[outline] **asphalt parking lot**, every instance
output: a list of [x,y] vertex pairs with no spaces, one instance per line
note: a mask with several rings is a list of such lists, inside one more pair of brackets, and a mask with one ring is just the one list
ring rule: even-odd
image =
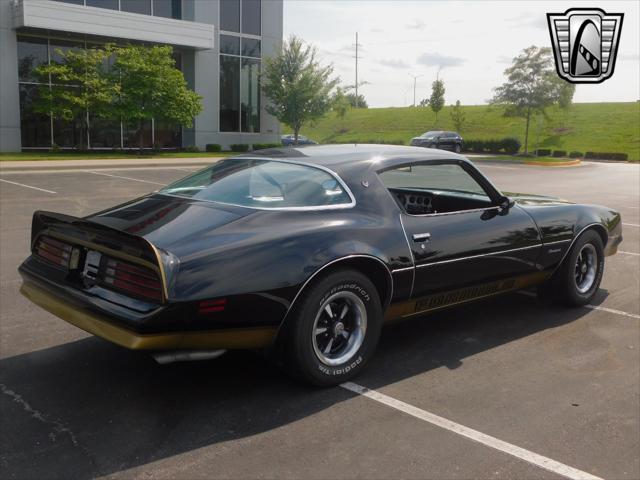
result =
[[617,256],[608,257],[601,289],[591,307],[568,310],[543,304],[533,297],[519,293],[449,310],[386,327],[374,361],[354,383],[372,390],[370,398],[344,388],[314,389],[296,384],[254,352],[231,352],[213,361],[160,366],[146,355],[125,350],[88,335],[32,305],[18,294],[20,283],[17,266],[28,255],[31,215],[36,208],[82,216],[148,192],[195,169],[186,167],[127,168],[115,170],[12,171],[0,173],[0,475],[4,478],[89,478],[101,476],[120,478],[421,478],[439,479],[498,478],[640,478],[640,165],[589,163],[576,167],[540,167],[479,162],[479,167],[504,191],[557,195],[573,201],[604,204],[622,212],[624,241]]

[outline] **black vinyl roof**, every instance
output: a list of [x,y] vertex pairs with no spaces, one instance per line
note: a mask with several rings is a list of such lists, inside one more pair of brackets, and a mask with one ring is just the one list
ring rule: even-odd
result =
[[468,161],[465,157],[448,151],[418,147],[370,144],[341,144],[339,145],[328,145],[287,147],[268,149],[242,155],[241,158],[254,157],[263,157],[319,165],[330,169],[341,175],[373,169],[379,171],[409,162],[436,160],[455,160]]

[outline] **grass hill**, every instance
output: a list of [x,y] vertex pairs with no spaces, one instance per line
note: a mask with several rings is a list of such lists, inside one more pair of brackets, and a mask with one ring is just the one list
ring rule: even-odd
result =
[[[548,109],[548,118],[532,119],[529,138],[529,149],[546,148],[559,150],[627,153],[630,160],[640,160],[640,102],[623,103],[590,103],[574,104],[567,113],[555,108]],[[429,130],[454,130],[450,114],[451,106],[447,106],[439,113],[437,124],[433,112],[428,108],[421,107],[353,109],[348,111],[344,119],[340,119],[332,112],[314,125],[306,126],[301,133],[321,143],[369,143],[401,141],[408,145],[411,138]],[[462,107],[467,120],[461,134],[463,138],[476,140],[509,137],[515,137],[524,142],[525,119],[504,117],[502,107],[478,105]],[[283,126],[282,132],[288,132],[287,128]]]

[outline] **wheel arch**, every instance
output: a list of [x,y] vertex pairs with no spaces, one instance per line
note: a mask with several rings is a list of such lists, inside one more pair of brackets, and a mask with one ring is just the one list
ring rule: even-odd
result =
[[312,286],[317,279],[327,274],[339,269],[348,268],[358,271],[366,276],[372,281],[380,297],[383,313],[390,304],[393,293],[393,278],[391,272],[383,260],[373,255],[355,254],[341,257],[327,263],[318,269],[305,281],[296,294],[291,303],[279,327],[273,344],[277,344],[283,333],[287,322],[300,297],[304,291]]
[[569,246],[554,270],[553,271],[554,275],[557,270],[558,270],[570,253],[578,239],[585,233],[591,230],[595,231],[599,235],[602,240],[604,246],[606,246],[608,239],[608,231],[604,225],[595,221],[594,223],[590,223],[585,226],[583,226],[573,238]]

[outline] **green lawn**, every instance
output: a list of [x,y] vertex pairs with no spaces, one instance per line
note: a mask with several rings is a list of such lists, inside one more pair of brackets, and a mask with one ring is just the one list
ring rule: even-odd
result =
[[70,152],[66,153],[30,152],[23,152],[21,153],[0,153],[0,161],[26,161],[49,160],[88,160],[111,159],[135,159],[150,160],[162,158],[190,158],[223,157],[235,155],[231,152],[212,153],[204,152],[166,152],[155,154],[138,155],[137,153],[114,153],[108,152],[104,153],[96,152],[90,152],[78,153]]
[[[610,103],[574,104],[568,114],[557,109],[548,109],[549,119],[532,120],[529,141],[530,150],[537,147],[570,151],[619,152],[628,154],[630,160],[640,160],[640,102]],[[408,145],[411,138],[429,130],[454,130],[450,115],[451,107],[446,107],[439,113],[437,124],[433,112],[428,108],[408,108],[374,108],[348,111],[344,119],[338,119],[333,112],[312,126],[307,126],[301,133],[321,143],[375,143],[383,141],[401,141]],[[524,141],[524,119],[503,117],[503,108],[493,105],[463,106],[467,121],[460,135],[468,139],[486,139],[508,137],[516,137]],[[289,131],[283,126],[283,133]]]

